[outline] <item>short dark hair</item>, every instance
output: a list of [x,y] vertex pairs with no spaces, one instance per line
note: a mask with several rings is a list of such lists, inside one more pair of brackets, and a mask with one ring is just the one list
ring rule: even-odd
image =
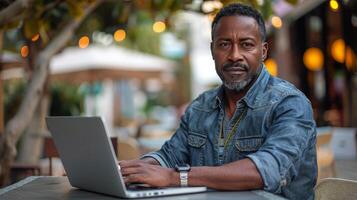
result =
[[249,6],[243,4],[237,3],[233,3],[221,9],[215,17],[212,24],[212,31],[211,29],[212,38],[213,40],[213,34],[215,30],[215,28],[221,18],[225,16],[245,16],[254,18],[259,26],[259,30],[261,35],[262,42],[266,40],[266,30],[264,20],[261,14],[255,9]]

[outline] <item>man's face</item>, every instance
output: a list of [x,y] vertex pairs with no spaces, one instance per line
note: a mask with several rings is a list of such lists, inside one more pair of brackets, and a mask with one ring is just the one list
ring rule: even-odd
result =
[[241,91],[256,77],[259,72],[259,67],[266,56],[267,52],[267,44],[262,42],[258,24],[253,17],[241,16],[225,16],[220,19],[213,33],[213,40],[211,44],[211,50],[215,65],[216,71],[223,82],[226,88],[237,91]]

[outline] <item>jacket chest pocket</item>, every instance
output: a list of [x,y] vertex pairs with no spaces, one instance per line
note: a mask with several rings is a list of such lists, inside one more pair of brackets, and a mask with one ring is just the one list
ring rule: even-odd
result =
[[264,139],[263,137],[250,137],[248,138],[237,138],[234,145],[237,151],[236,159],[238,160],[243,158],[247,155],[251,153],[253,153],[259,150],[260,147],[262,146]]
[[188,144],[190,148],[191,160],[191,165],[194,166],[202,166],[204,162],[204,153],[205,145],[207,141],[207,136],[201,133],[200,133],[189,131],[188,140]]

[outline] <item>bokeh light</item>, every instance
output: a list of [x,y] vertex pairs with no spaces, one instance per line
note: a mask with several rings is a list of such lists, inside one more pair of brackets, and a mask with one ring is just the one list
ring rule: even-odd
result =
[[278,29],[282,27],[283,23],[280,17],[276,16],[274,16],[271,18],[271,22],[274,27]]
[[353,50],[349,47],[347,47],[346,52],[346,66],[348,70],[352,70],[353,66],[356,65],[356,55]]
[[330,0],[329,4],[331,9],[334,11],[337,11],[339,7],[339,5],[337,1],[335,0]]
[[331,50],[331,54],[334,60],[340,63],[343,63],[345,59],[345,43],[343,39],[337,39],[332,43]]
[[208,13],[212,12],[217,9],[217,10],[222,8],[223,6],[223,4],[219,1],[204,1],[202,5],[202,11],[206,13]]
[[31,39],[31,41],[35,42],[36,41],[38,40],[40,35],[38,34],[34,35]]
[[331,54],[334,60],[340,63],[345,63],[347,68],[350,70],[351,70],[354,64],[355,61],[356,63],[356,56],[354,52],[350,47],[345,44],[344,40],[340,38],[334,41],[331,46]]
[[114,36],[114,40],[118,42],[119,42],[123,41],[126,37],[126,33],[125,30],[121,29],[117,29],[119,30],[115,31]]
[[29,49],[27,45],[23,45],[25,46],[22,46],[21,51],[20,49],[21,56],[25,58],[26,57],[27,57],[29,53]]
[[166,27],[165,23],[161,21],[158,21],[154,23],[153,26],[153,31],[157,33],[161,33],[161,32],[165,31]]
[[278,70],[276,61],[272,58],[268,58],[270,59],[267,59],[264,63],[266,67],[266,68],[271,75],[273,76],[277,76],[278,74]]
[[322,69],[324,62],[324,57],[322,51],[318,48],[310,48],[306,50],[303,56],[303,62],[304,64],[307,68],[308,69],[312,71],[318,71]]
[[88,47],[90,41],[88,36],[84,36],[82,37],[81,37],[78,43],[78,45],[80,48],[84,48]]

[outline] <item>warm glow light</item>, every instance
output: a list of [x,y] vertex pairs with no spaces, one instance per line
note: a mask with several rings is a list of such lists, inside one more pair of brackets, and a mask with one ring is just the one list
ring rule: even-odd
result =
[[346,51],[346,65],[347,69],[352,70],[354,64],[355,66],[356,64],[356,56],[352,49],[349,46]]
[[126,37],[126,33],[125,30],[121,29],[118,29],[114,34],[114,40],[118,42],[119,42],[123,41]]
[[39,34],[34,35],[31,39],[31,41],[35,42],[36,41],[39,39]]
[[314,71],[318,71],[322,69],[324,61],[323,55],[322,51],[318,48],[310,48],[306,50],[303,56],[303,60],[304,64],[309,70]]
[[88,36],[84,36],[82,37],[81,37],[78,43],[78,45],[80,48],[84,48],[88,47],[90,41]]
[[343,39],[337,39],[332,43],[331,50],[331,54],[332,56],[337,62],[344,63],[345,57],[345,43]]
[[280,28],[281,28],[283,23],[282,22],[281,18],[277,16],[273,16],[271,20],[271,22],[274,27],[279,29]]
[[28,56],[29,52],[29,49],[27,45],[26,45],[22,47],[20,51],[22,57],[24,57],[24,58]]
[[335,0],[330,0],[329,4],[331,9],[334,11],[337,11],[339,7],[339,5],[337,1]]
[[161,21],[158,21],[154,23],[153,26],[153,31],[159,33],[163,32],[164,30],[165,32],[166,27],[165,23]]
[[213,12],[216,8],[217,10],[222,8],[223,6],[223,4],[219,1],[204,1],[202,5],[202,10],[204,13],[208,13]]
[[350,47],[345,45],[345,43],[343,39],[338,39],[334,41],[331,46],[331,54],[334,60],[340,63],[345,63],[347,68],[351,70],[356,61],[356,56],[354,52]]
[[266,68],[271,75],[273,76],[277,76],[278,72],[277,64],[275,60],[272,58],[268,58],[270,59],[267,59],[264,63],[266,67]]

